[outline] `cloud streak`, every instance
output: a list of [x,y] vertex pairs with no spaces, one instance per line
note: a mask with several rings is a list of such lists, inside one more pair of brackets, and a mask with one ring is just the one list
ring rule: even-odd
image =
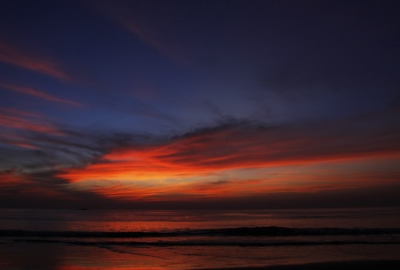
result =
[[[8,205],[29,207],[51,207],[55,203],[56,207],[64,206],[69,208],[83,204],[89,206],[102,205],[106,207],[111,202],[99,194],[74,189],[68,186],[65,181],[54,176],[54,171],[50,172],[26,174],[11,170],[6,171],[0,171],[0,202],[3,207],[7,207]],[[23,202],[21,205],[21,198],[23,198]]]
[[60,197],[61,194],[54,189],[48,186],[38,183],[36,183],[30,179],[29,175],[19,174],[13,171],[8,171],[4,172],[0,172],[0,193],[3,196],[17,195],[22,196],[20,195],[27,196],[37,196],[38,193],[40,196],[51,197]]
[[24,94],[42,99],[49,101],[60,103],[72,106],[80,106],[82,105],[78,103],[67,99],[62,99],[39,90],[30,87],[26,87],[17,85],[5,84],[0,83],[0,87],[15,92]]
[[57,64],[52,61],[41,56],[30,53],[25,52],[22,50],[5,42],[0,40],[0,61],[8,64],[26,69],[47,75],[53,77],[67,81],[70,81],[71,79],[68,74],[63,71]]
[[[166,18],[166,14],[173,17],[178,21],[184,19],[185,15],[181,12],[174,9],[167,3],[157,3],[163,7],[156,9],[151,5],[147,6],[146,2],[138,2],[132,3],[117,1],[112,3],[104,1],[88,1],[89,6],[106,16],[131,33],[154,50],[176,63],[183,65],[189,65],[195,45],[187,39],[183,38],[180,32],[173,29],[183,30],[181,25],[176,23],[171,22],[170,18]],[[147,9],[151,6],[151,13]],[[168,10],[167,14],[164,10]]]
[[0,127],[11,129],[26,130],[35,132],[51,134],[53,135],[57,135],[59,136],[64,134],[56,128],[49,124],[45,123],[25,117],[18,116],[17,114],[10,114],[2,113],[0,109]]
[[[129,202],[190,202],[194,202],[220,200],[234,200],[248,198],[275,197],[281,194],[307,194],[311,197],[324,193],[341,192],[345,191],[356,194],[359,189],[373,189],[379,186],[395,186],[400,173],[374,174],[370,174],[364,173],[352,175],[332,175],[316,173],[312,175],[308,174],[288,174],[282,173],[274,176],[263,176],[258,179],[237,179],[232,177],[225,180],[209,181],[203,176],[201,181],[172,183],[167,184],[162,182],[155,185],[147,186],[137,182],[117,181],[111,181],[93,182],[86,184],[82,182],[75,183],[71,185],[85,186],[92,192],[116,201]],[[285,171],[294,168],[286,167]],[[249,177],[252,172],[248,172]]]
[[[226,125],[200,130],[174,138],[164,143],[149,145],[128,146],[111,149],[96,162],[86,167],[78,169],[73,169],[64,172],[59,176],[73,182],[92,180],[111,180],[141,182],[160,179],[182,179],[187,177],[206,176],[214,172],[237,169],[258,168],[308,164],[331,161],[359,159],[361,158],[398,157],[400,152],[400,129],[389,124],[372,127],[365,122],[348,121],[342,122],[336,122],[297,126],[266,127],[247,123],[239,123]],[[358,132],[353,132],[356,127]]]
[[37,147],[30,143],[29,143],[27,139],[20,136],[17,136],[13,134],[2,134],[0,137],[0,142],[5,144],[12,145],[25,148],[32,149],[37,149]]

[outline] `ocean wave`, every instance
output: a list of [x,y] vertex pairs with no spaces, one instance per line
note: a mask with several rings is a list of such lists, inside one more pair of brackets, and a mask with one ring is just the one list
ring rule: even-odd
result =
[[41,243],[52,244],[66,244],[70,245],[93,246],[103,247],[108,246],[146,247],[157,247],[202,246],[231,246],[254,247],[279,246],[310,246],[333,245],[399,245],[400,241],[353,241],[355,240],[348,241],[344,240],[340,241],[287,241],[283,242],[279,241],[264,242],[232,241],[196,241],[192,240],[188,241],[160,241],[148,242],[126,241],[74,241],[62,240],[40,239],[16,239],[12,241],[15,242]]
[[317,236],[364,235],[390,235],[400,234],[400,228],[298,228],[276,227],[240,227],[238,228],[204,229],[181,230],[167,231],[121,231],[117,232],[113,231],[40,231],[18,230],[0,230],[0,237],[19,237],[28,238],[32,237],[51,238],[130,238],[153,237],[169,237],[192,236],[233,236],[237,237],[256,236],[265,237],[272,236]]

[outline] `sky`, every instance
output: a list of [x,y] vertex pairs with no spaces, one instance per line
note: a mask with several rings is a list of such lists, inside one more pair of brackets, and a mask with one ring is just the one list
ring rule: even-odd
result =
[[0,11],[0,206],[5,207],[100,208],[189,209],[400,206],[400,22],[400,2],[396,0],[217,0],[213,1],[95,0],[3,0]]

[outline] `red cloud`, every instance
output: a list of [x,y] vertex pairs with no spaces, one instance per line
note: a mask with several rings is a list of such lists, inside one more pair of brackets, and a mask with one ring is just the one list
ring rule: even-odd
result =
[[35,182],[31,180],[29,175],[22,174],[12,171],[7,171],[5,172],[0,172],[0,196],[3,198],[9,197],[18,198],[22,196],[26,199],[30,197],[37,198],[57,198],[59,199],[64,197],[64,195],[58,191],[50,187]]
[[0,138],[0,142],[7,144],[25,148],[32,149],[37,149],[37,147],[31,144],[24,138],[19,136],[8,134],[1,134]]
[[51,61],[43,58],[43,56],[34,55],[25,52],[9,44],[0,41],[0,61],[16,66],[44,74],[57,78],[70,81],[70,77],[63,71],[62,71],[58,65]]
[[5,172],[1,173],[0,171],[0,186],[2,189],[4,188],[17,186],[26,183],[25,179],[21,176],[18,175],[13,172]]
[[356,134],[352,125],[336,123],[335,127],[324,124],[317,126],[262,128],[250,126],[233,126],[195,133],[174,139],[164,144],[116,149],[103,156],[98,162],[84,168],[67,170],[61,176],[72,182],[88,180],[113,180],[144,181],[168,179],[181,179],[189,177],[205,176],[217,171],[237,169],[304,164],[333,160],[341,160],[371,157],[380,157],[399,156],[400,146],[398,139],[400,131],[389,127],[380,127],[374,131],[372,127],[360,126]]
[[4,84],[0,84],[0,87],[2,87],[12,91],[36,97],[50,101],[61,103],[74,106],[80,106],[80,104],[76,102],[70,100],[64,99],[59,98],[41,91],[29,87],[25,87],[16,85]]
[[177,63],[185,65],[189,63],[189,59],[188,55],[184,51],[188,48],[183,48],[177,44],[179,43],[170,39],[172,38],[163,35],[163,34],[147,25],[143,24],[139,24],[126,20],[118,19],[119,23],[139,38],[146,43],[152,48],[168,58],[169,59]]
[[50,134],[57,135],[63,135],[63,133],[51,125],[37,120],[33,120],[32,117],[38,117],[38,114],[33,114],[26,112],[10,109],[12,110],[5,109],[0,110],[0,126],[7,128],[27,130],[37,132]]
[[[159,14],[150,14],[146,8],[142,8],[140,3],[134,3],[134,7],[120,2],[106,2],[92,1],[91,6],[102,14],[108,17],[134,35],[153,49],[174,62],[184,65],[190,64],[191,59],[191,55],[195,49],[195,44],[182,36],[179,30],[179,24],[171,24],[170,21]],[[169,16],[176,17],[177,21],[182,14],[173,12],[168,12]],[[159,8],[161,9],[168,9],[168,3],[167,5]],[[163,3],[158,4],[163,5]]]
[[265,196],[266,194],[289,193],[314,193],[339,190],[356,190],[360,188],[372,188],[376,186],[378,181],[383,185],[390,184],[398,180],[398,174],[371,175],[362,173],[350,176],[346,175],[330,176],[316,173],[315,175],[286,175],[283,172],[282,175],[258,179],[249,179],[245,180],[237,179],[233,179],[208,182],[187,182],[164,184],[149,186],[123,181],[113,181],[95,184],[90,187],[91,191],[106,197],[123,201],[143,201],[152,202],[175,201],[200,201],[206,199],[240,198],[259,196]]

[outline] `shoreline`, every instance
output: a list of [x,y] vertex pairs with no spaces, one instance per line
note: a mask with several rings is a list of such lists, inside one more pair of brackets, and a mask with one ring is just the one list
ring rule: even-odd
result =
[[201,269],[204,270],[318,270],[322,269],[327,270],[348,270],[361,269],[380,269],[391,270],[400,269],[400,260],[353,260],[349,261],[335,261],[321,262],[301,264],[275,265],[256,267],[239,267],[217,268],[213,268]]

